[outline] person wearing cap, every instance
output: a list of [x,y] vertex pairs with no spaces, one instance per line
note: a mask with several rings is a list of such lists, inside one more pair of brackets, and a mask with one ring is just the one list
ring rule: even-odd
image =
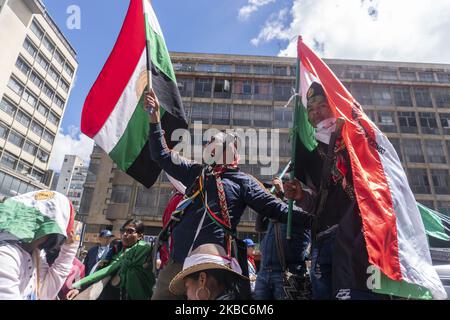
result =
[[247,238],[243,240],[247,247],[247,254],[248,268],[252,295],[255,291],[255,286],[257,278],[257,269],[256,264],[254,259],[255,255],[255,244],[252,239]]
[[[367,280],[369,276],[367,272],[369,266],[367,249],[365,243],[359,209],[355,197],[349,153],[341,136],[336,136],[335,145],[329,147],[332,135],[336,128],[337,119],[331,108],[323,87],[317,82],[313,82],[307,92],[307,111],[309,123],[315,128],[315,137],[319,145],[310,153],[300,142],[296,150],[297,163],[296,174],[297,178],[317,192],[316,208],[320,213],[313,225],[311,259],[311,273],[313,299],[381,299],[385,297],[376,294],[367,288]],[[294,200],[298,203],[304,201],[305,193],[298,179],[284,183],[285,197]],[[323,167],[329,157],[328,151],[331,150],[331,170],[323,177]],[[321,189],[321,181],[330,181],[327,190]],[[322,206],[318,205],[320,198]]]
[[98,264],[107,253],[109,248],[109,245],[114,237],[110,230],[105,229],[100,231],[98,238],[99,244],[89,249],[84,261],[85,268],[85,272],[87,275],[93,273],[97,268]]
[[[192,250],[205,243],[214,243],[227,249],[227,254],[230,254],[230,235],[235,234],[237,226],[247,206],[260,214],[287,223],[288,206],[268,192],[259,181],[239,170],[238,137],[233,135],[221,133],[215,135],[204,149],[204,159],[206,164],[190,161],[168,148],[161,128],[159,102],[153,91],[145,95],[145,108],[149,113],[150,128],[149,139],[149,151],[152,159],[171,176],[187,186],[185,199],[181,202],[184,206],[177,223],[172,227],[173,248],[170,254],[169,263],[161,271],[158,277],[155,293],[152,299],[172,299],[176,298],[168,290],[170,279],[181,270],[185,259]],[[309,227],[310,217],[306,211],[296,207],[293,213],[293,224],[298,228]],[[248,269],[245,260],[241,258],[242,268]],[[244,269],[244,275],[249,274]]]
[[[79,244],[74,238],[74,210],[71,202],[67,197],[57,192],[46,190],[40,190],[9,198],[0,205],[0,300],[54,300],[62,287],[72,268],[72,263],[75,257]],[[51,265],[46,261],[51,252],[57,252]]]
[[216,244],[204,244],[197,247],[185,260],[183,264],[182,271],[177,274],[170,283],[169,289],[174,295],[183,296],[187,296],[187,300],[239,300],[239,296],[238,283],[240,279],[247,279],[242,275],[242,271],[236,259],[228,257],[223,247]]

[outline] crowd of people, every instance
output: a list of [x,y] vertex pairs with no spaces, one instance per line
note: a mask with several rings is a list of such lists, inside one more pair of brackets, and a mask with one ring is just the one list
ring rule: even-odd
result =
[[[160,121],[160,108],[158,100],[153,91],[146,94],[145,100],[150,122],[149,149],[152,158],[164,171],[187,187],[185,193],[176,192],[169,202],[163,218],[164,228],[154,245],[143,241],[144,227],[142,221],[134,219],[127,220],[120,230],[121,237],[116,240],[110,230],[101,230],[97,245],[87,250],[79,250],[80,244],[73,239],[73,209],[67,197],[52,191],[40,191],[10,198],[0,204],[0,299],[66,299],[143,300],[187,299],[191,300],[300,299],[382,299],[389,298],[374,293],[366,287],[368,257],[357,204],[355,199],[348,153],[339,135],[332,137],[336,130],[336,119],[320,84],[314,82],[308,93],[307,112],[310,123],[316,128],[317,148],[310,153],[297,146],[298,159],[304,159],[301,170],[295,170],[296,178],[290,179],[288,175],[274,178],[272,182],[276,192],[272,193],[261,182],[239,169],[238,137],[231,134],[217,133],[209,143],[211,152],[204,163],[189,161],[167,147]],[[255,261],[255,243],[250,239],[241,240],[237,236],[237,226],[247,206],[257,213],[256,231],[265,233],[259,248],[260,262]],[[289,207],[288,200],[293,200],[291,238],[286,238]]]

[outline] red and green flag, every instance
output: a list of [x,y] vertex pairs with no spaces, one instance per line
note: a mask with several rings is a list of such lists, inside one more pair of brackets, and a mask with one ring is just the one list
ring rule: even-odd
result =
[[[152,78],[152,86],[161,104],[161,121],[169,147],[173,147],[171,135],[174,130],[180,128],[187,128],[187,123],[173,68],[163,35],[154,11],[148,0],[131,0],[125,20],[115,45],[110,55],[87,97],[83,107],[81,123],[81,131],[88,136],[109,155],[119,168],[147,187],[151,187],[156,180],[160,172],[158,165],[151,160],[148,145],[148,137],[149,131],[148,116],[143,108],[143,96],[148,84],[147,67],[150,61]],[[146,39],[149,38],[151,61],[147,60]]]
[[[341,133],[350,157],[355,194],[362,221],[364,235],[370,263],[381,271],[381,286],[376,292],[412,298],[445,299],[447,295],[432,263],[423,218],[430,218],[425,221],[428,231],[432,230],[431,225],[443,235],[439,222],[431,220],[430,212],[418,206],[408,183],[407,178],[395,149],[388,139],[365,114],[362,108],[329,68],[299,37],[298,46],[298,55],[300,62],[300,93],[305,106],[306,104],[306,94],[312,82],[318,82],[324,87],[330,105],[336,117],[341,117],[346,121]],[[299,131],[300,141],[311,151],[315,144],[309,123],[303,114],[304,135]]]

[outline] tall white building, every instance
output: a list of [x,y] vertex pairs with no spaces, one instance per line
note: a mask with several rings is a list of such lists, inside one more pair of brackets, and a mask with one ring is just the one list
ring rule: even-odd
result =
[[71,200],[75,210],[78,210],[83,190],[83,186],[85,182],[88,170],[87,165],[85,167],[82,159],[75,155],[66,155],[60,172],[58,182],[55,190],[63,194],[67,195],[70,200]]
[[0,195],[12,196],[37,189],[50,187],[52,175],[48,170],[50,156],[70,93],[77,67],[76,53],[49,15],[40,0],[0,0],[0,191]]

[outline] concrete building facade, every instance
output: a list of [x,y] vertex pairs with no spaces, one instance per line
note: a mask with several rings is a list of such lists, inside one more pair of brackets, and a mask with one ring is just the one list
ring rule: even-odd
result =
[[[450,65],[413,63],[345,60],[325,59],[327,63],[359,102],[372,120],[388,137],[396,149],[408,176],[411,187],[417,200],[444,213],[450,214]],[[285,107],[294,89],[296,60],[292,58],[211,54],[172,53],[172,58],[191,131],[198,125],[193,122],[201,121],[203,130],[213,127],[222,130],[237,128],[279,129],[279,150],[268,149],[270,153],[277,151],[281,168],[289,161],[291,153],[289,130],[293,125],[292,105]],[[161,226],[161,216],[170,196],[171,186],[165,175],[161,175],[156,184],[149,190],[118,170],[106,154],[96,146],[91,157],[91,164],[79,214],[88,224],[88,232],[98,232],[101,228],[110,227],[117,235],[119,226],[129,217],[141,218],[147,226],[146,234],[157,234]],[[242,236],[253,236],[255,240],[254,227],[255,213],[248,209],[243,216],[238,229]],[[270,180],[272,176],[261,175],[260,165],[244,163],[240,167],[242,171],[249,173],[262,180]]]
[[50,157],[70,93],[78,64],[75,51],[53,21],[40,0],[0,0],[0,71],[0,195],[10,196],[41,188],[50,188],[53,173],[48,171]]
[[75,210],[78,211],[80,204],[83,191],[83,186],[86,180],[88,168],[87,166],[84,166],[83,160],[79,157],[75,155],[66,155],[58,178],[58,182],[56,186],[55,190],[61,193],[66,195],[71,200]]

